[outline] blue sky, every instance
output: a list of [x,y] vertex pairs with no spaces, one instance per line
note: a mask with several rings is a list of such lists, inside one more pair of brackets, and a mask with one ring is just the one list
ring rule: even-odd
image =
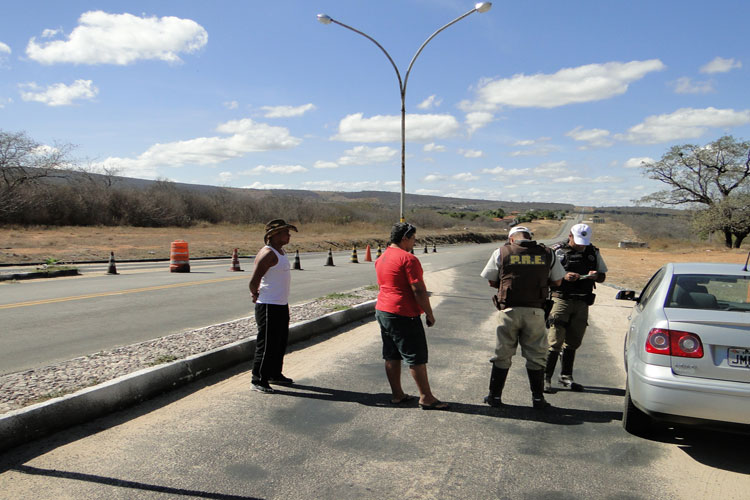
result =
[[[471,1],[425,0],[240,2],[179,0],[154,2],[30,1],[5,4],[0,22],[0,130],[23,131],[42,144],[67,143],[76,145],[75,154],[93,168],[113,168],[121,175],[236,187],[326,190],[400,190],[400,97],[395,71],[374,43],[340,26],[319,24],[315,16],[322,12],[375,38],[391,55],[403,75],[417,49],[435,30],[475,7]],[[406,192],[497,200],[562,202],[586,205],[624,205],[662,186],[643,177],[638,167],[643,160],[658,160],[673,144],[704,144],[726,134],[750,140],[750,102],[747,97],[750,48],[745,34],[750,5],[743,1],[580,1],[538,0],[534,2],[494,2],[490,12],[474,13],[437,35],[419,56],[409,77],[406,95],[407,125]]]

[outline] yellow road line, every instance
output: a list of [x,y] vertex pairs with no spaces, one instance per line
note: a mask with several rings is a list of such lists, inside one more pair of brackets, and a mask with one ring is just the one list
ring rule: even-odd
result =
[[232,276],[234,277],[221,278],[164,285],[116,291],[56,298],[31,301],[0,305],[0,310],[5,309],[64,302],[78,300],[128,294],[182,287],[206,284],[243,279],[247,279],[247,276]]

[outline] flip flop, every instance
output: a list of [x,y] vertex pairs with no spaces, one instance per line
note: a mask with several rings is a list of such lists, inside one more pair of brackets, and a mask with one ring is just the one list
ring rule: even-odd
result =
[[419,407],[423,410],[446,410],[450,408],[449,404],[437,400],[430,404],[425,404],[419,403]]
[[407,394],[403,397],[403,398],[397,401],[397,400],[390,399],[390,404],[393,405],[400,405],[413,401],[418,398],[415,396]]

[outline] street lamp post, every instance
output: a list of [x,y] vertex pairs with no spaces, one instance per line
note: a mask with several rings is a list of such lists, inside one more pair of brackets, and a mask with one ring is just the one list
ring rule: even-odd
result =
[[397,66],[389,54],[375,39],[363,32],[336,20],[325,14],[317,14],[318,21],[325,25],[333,23],[348,29],[363,36],[373,42],[386,56],[395,70],[398,80],[401,99],[401,182],[400,205],[400,221],[405,222],[404,208],[405,188],[405,144],[406,140],[405,127],[406,113],[405,104],[406,88],[410,72],[415,61],[427,44],[438,34],[445,29],[475,12],[483,13],[489,11],[492,5],[492,2],[481,2],[476,4],[474,8],[438,29],[431,36],[427,38],[414,55],[408,67],[403,82]]

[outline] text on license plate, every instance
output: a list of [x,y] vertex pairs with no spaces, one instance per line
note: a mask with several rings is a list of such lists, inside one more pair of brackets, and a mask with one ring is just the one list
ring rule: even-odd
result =
[[742,348],[728,348],[728,366],[750,368],[750,349]]

